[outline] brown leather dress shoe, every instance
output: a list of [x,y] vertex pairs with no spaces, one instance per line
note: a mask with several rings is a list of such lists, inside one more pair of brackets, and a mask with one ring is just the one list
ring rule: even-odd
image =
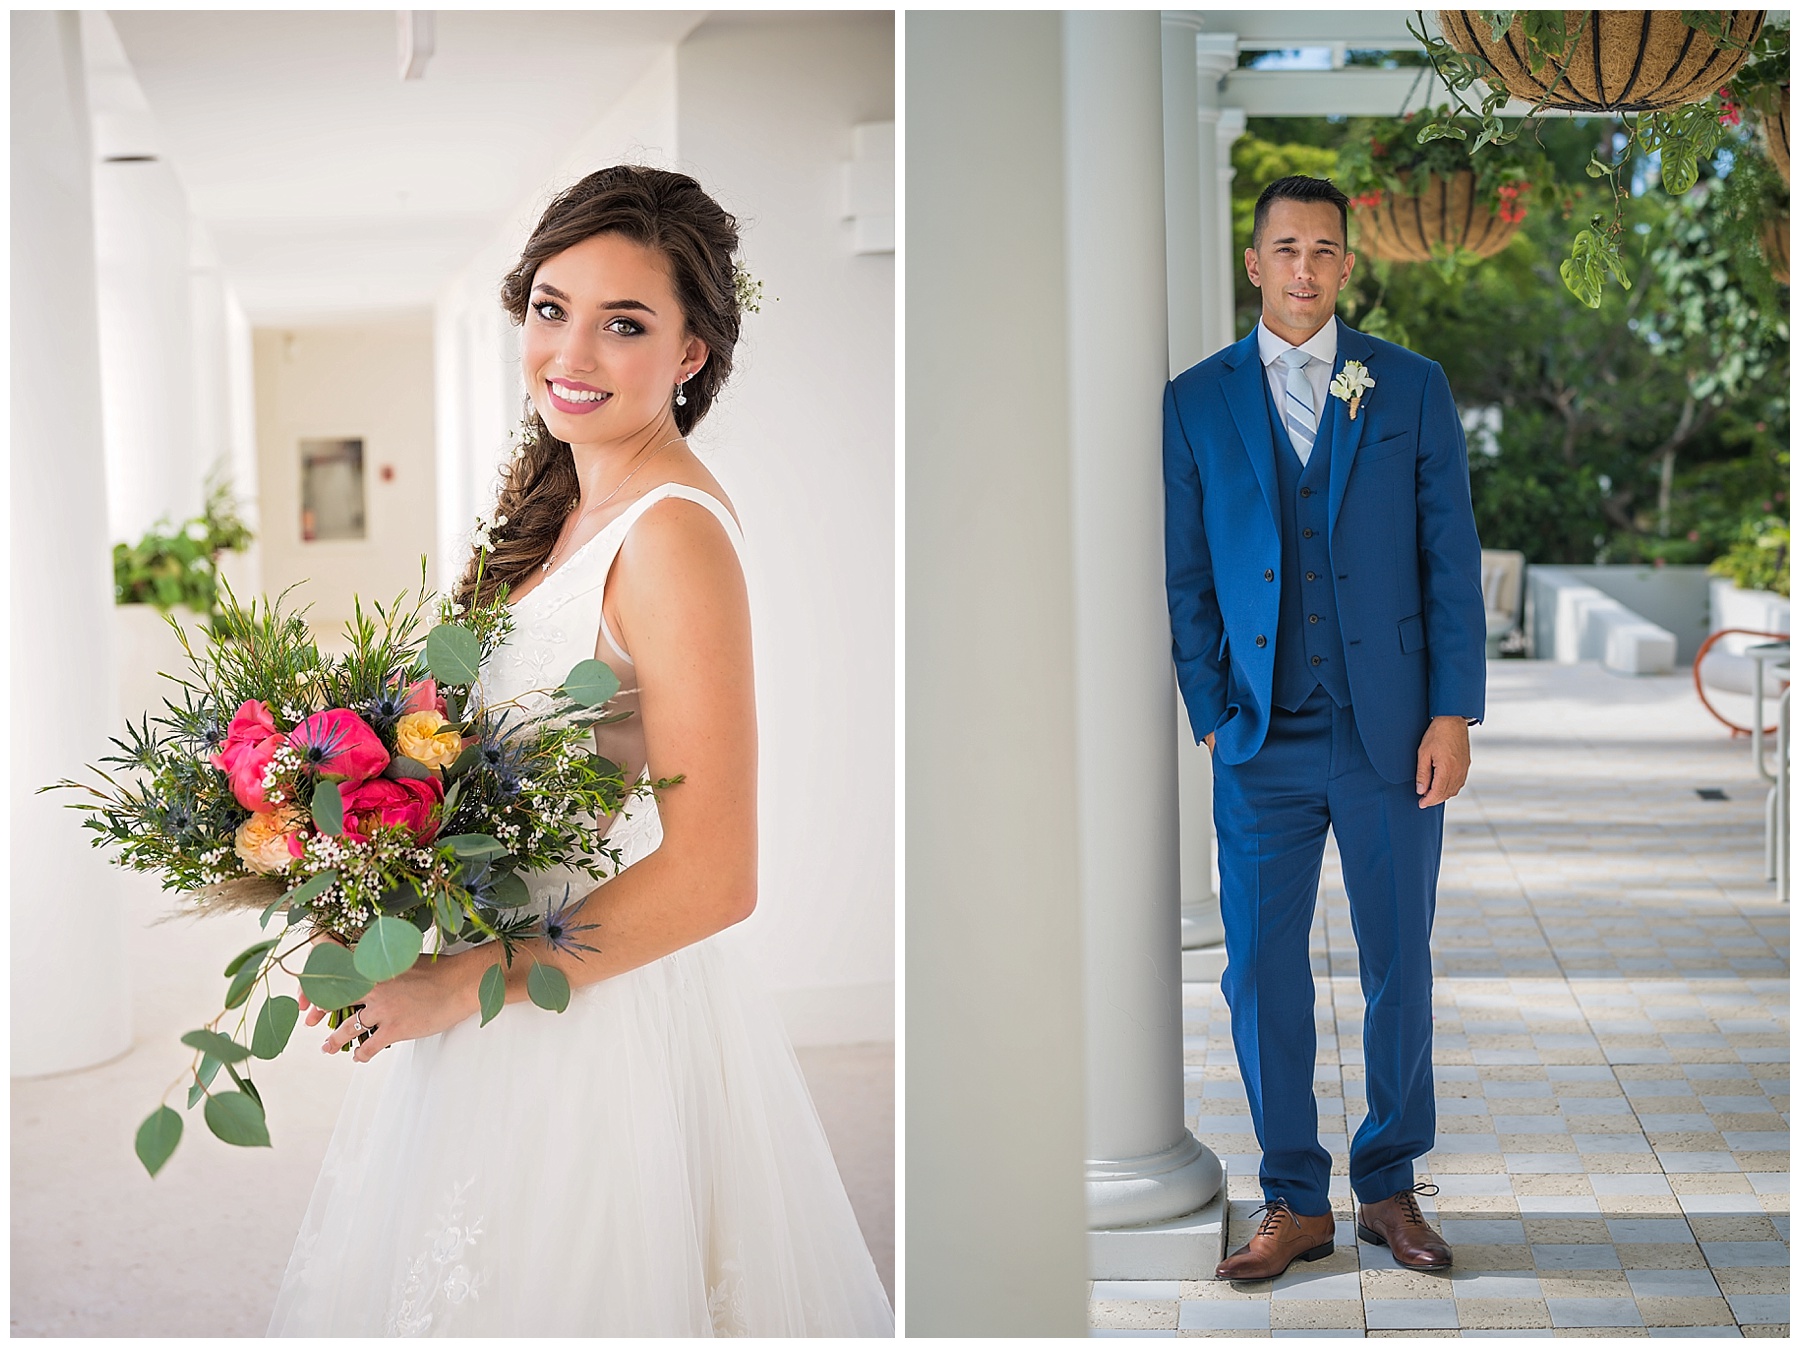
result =
[[1444,1239],[1425,1222],[1414,1194],[1433,1196],[1438,1192],[1436,1185],[1421,1184],[1376,1203],[1359,1205],[1357,1216],[1357,1235],[1364,1240],[1389,1247],[1397,1265],[1414,1270],[1436,1270],[1448,1268],[1452,1263],[1451,1251]]
[[1219,1280],[1251,1281],[1278,1278],[1294,1260],[1312,1261],[1328,1257],[1334,1250],[1335,1218],[1330,1212],[1316,1216],[1302,1216],[1293,1212],[1283,1200],[1276,1200],[1255,1211],[1266,1213],[1258,1230],[1245,1246],[1222,1261],[1215,1271]]

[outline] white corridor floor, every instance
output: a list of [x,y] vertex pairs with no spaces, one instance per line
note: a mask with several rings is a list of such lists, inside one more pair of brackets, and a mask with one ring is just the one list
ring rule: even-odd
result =
[[[1753,771],[1747,739],[1733,740],[1699,705],[1689,676],[1622,679],[1593,666],[1490,662],[1488,719],[1472,733],[1474,767],[1465,792],[1451,803],[1433,946],[1438,1144],[1419,1169],[1441,1192],[1422,1204],[1454,1247],[1455,1268],[1436,1274],[1400,1270],[1385,1251],[1355,1241],[1345,1167],[1348,1140],[1362,1116],[1361,996],[1348,912],[1335,859],[1329,855],[1313,935],[1321,1140],[1334,1157],[1337,1253],[1268,1282],[1232,1284],[1211,1280],[1093,1284],[1089,1309],[1096,1335],[1786,1337],[1789,1331],[1788,907],[1763,878],[1763,784]],[[1188,1124],[1228,1162],[1232,1249],[1248,1239],[1259,1157],[1219,988],[1191,982],[1183,990]]]

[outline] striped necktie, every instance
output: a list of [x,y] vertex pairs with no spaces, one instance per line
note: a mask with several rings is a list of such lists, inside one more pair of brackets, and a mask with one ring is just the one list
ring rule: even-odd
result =
[[1282,416],[1294,449],[1303,466],[1307,464],[1317,435],[1318,419],[1313,403],[1313,388],[1306,372],[1313,358],[1299,348],[1291,348],[1281,354],[1280,359],[1287,367]]

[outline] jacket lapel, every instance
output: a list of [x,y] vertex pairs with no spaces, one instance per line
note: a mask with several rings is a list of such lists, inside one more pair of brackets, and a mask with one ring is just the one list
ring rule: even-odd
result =
[[1255,328],[1236,344],[1227,360],[1228,370],[1222,380],[1223,392],[1272,517],[1279,524],[1274,445],[1267,409],[1268,398],[1265,375],[1258,353]]
[[[1348,405],[1343,399],[1327,394],[1327,410],[1321,425],[1321,435],[1330,434],[1331,458],[1328,497],[1328,538],[1333,531],[1355,455],[1369,418],[1368,400],[1378,395],[1378,386],[1365,395],[1364,403],[1354,421],[1348,417]],[[1347,360],[1367,361],[1374,348],[1365,336],[1344,324],[1341,319],[1334,319],[1338,324],[1338,355],[1332,374],[1333,380],[1341,372]],[[1380,372],[1371,370],[1371,375],[1379,380]]]

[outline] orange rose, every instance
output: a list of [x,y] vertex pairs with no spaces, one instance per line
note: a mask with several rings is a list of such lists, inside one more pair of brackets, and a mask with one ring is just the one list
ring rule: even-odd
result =
[[304,812],[292,806],[283,806],[274,810],[256,812],[237,829],[235,848],[238,855],[251,870],[260,874],[277,874],[285,870],[293,858],[287,840],[305,826]]
[[410,713],[401,717],[397,724],[396,734],[399,753],[421,763],[429,768],[442,769],[452,764],[463,749],[462,737],[453,729],[445,731],[446,719],[434,709]]

